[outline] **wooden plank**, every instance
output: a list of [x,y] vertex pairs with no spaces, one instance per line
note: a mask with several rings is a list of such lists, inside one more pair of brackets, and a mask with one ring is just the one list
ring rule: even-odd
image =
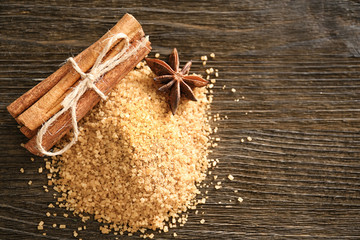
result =
[[[76,54],[95,41],[125,13],[129,12],[139,19],[150,38],[154,51],[166,56],[174,46],[180,51],[181,65],[193,58],[192,72],[205,73],[199,57],[214,52],[217,58],[205,66],[219,68],[219,78],[214,88],[213,114],[219,114],[224,120],[212,123],[220,129],[215,136],[222,138],[211,157],[221,159],[218,166],[206,180],[213,183],[213,175],[217,175],[223,186],[219,191],[212,187],[201,189],[208,192],[208,203],[199,206],[199,214],[190,211],[189,221],[184,227],[173,229],[168,233],[155,235],[161,239],[169,239],[175,231],[180,239],[267,239],[271,238],[292,239],[356,239],[360,238],[360,76],[360,37],[359,24],[360,6],[358,2],[342,0],[328,1],[227,1],[221,0],[171,3],[157,0],[146,3],[142,1],[97,2],[79,1],[72,3],[62,0],[50,3],[39,1],[30,2],[21,0],[2,3],[0,10],[0,157],[0,239],[72,239],[72,231],[81,225],[76,217],[62,218],[63,210],[48,210],[47,205],[53,201],[52,193],[45,193],[42,186],[46,184],[46,176],[38,174],[37,169],[44,164],[41,158],[30,161],[31,155],[18,145],[26,141],[4,107],[36,84],[38,79],[47,77],[68,57]],[[92,222],[80,236],[84,239],[112,239],[115,237],[100,235],[97,223]],[[37,224],[45,218],[47,235],[43,236],[36,229]],[[52,223],[67,224],[67,229],[52,228]],[[57,217],[45,217],[47,211],[58,213]],[[226,178],[230,173],[235,177],[234,182]],[[243,203],[237,203],[237,197],[243,197]],[[19,168],[25,168],[25,173],[21,174]],[[205,218],[204,225],[198,222]]]

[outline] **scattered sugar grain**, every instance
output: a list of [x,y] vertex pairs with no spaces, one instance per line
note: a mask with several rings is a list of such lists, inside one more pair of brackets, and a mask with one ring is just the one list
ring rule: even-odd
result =
[[205,219],[201,219],[200,222],[202,224],[206,223],[205,222]]
[[[41,221],[37,227],[38,230],[43,230],[44,228],[43,224],[45,223]],[[41,225],[41,223],[42,223],[42,224]]]
[[54,228],[58,227],[57,226],[57,224],[55,223],[51,226]]
[[234,93],[237,91],[235,90],[237,89],[233,88],[230,90]]
[[215,57],[215,53],[211,53],[210,56],[213,60]]
[[32,185],[32,181],[30,179],[28,182],[28,185]]
[[160,57],[160,53],[156,53],[155,56],[155,58],[159,58]]
[[20,172],[23,173],[24,173],[24,168],[20,168]]
[[239,197],[238,200],[241,204],[243,202],[243,198]]
[[207,61],[208,59],[206,55],[204,55],[199,58],[203,61]]
[[229,176],[228,174],[228,179],[232,181],[234,180],[234,177],[230,174]]
[[178,236],[177,233],[174,232],[173,235],[173,237],[177,237]]
[[39,173],[42,173],[43,172],[43,168],[41,166],[38,170]]
[[50,217],[51,215],[50,211],[49,213],[48,211],[46,214],[47,217]]
[[59,227],[61,229],[65,229],[66,227],[66,225],[62,224],[60,224]]
[[112,231],[110,229],[103,226],[100,226],[100,230],[102,234],[108,234]]

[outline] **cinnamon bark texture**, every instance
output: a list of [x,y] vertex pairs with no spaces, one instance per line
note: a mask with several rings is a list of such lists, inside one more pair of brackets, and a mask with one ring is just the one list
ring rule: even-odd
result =
[[[41,156],[36,143],[36,134],[39,127],[62,108],[61,103],[66,96],[79,82],[80,76],[73,68],[70,63],[67,63],[53,74],[23,95],[8,106],[8,110],[13,117],[22,125],[21,132],[31,140],[24,145],[28,150],[34,154]],[[146,38],[141,26],[132,15],[126,14],[113,28],[95,43],[74,58],[80,67],[84,72],[88,71],[93,65],[103,48],[107,43],[106,39],[118,33],[123,33],[127,34],[130,40],[129,51],[142,41],[146,41],[145,45],[137,50],[136,53],[104,75],[95,85],[101,91],[105,94],[109,93],[113,87],[151,51],[150,43]],[[70,113],[66,112],[60,116],[48,130],[43,137],[42,145],[47,150],[54,146],[72,127]],[[88,89],[80,99],[77,105],[76,115],[78,121],[84,117],[101,99],[101,98],[95,91]],[[104,60],[109,59],[123,49],[125,45],[125,41],[118,41],[107,54]]]
[[31,130],[24,126],[23,125],[20,129],[21,133],[22,133],[29,139],[30,139],[36,135],[38,130],[39,129],[33,130]]

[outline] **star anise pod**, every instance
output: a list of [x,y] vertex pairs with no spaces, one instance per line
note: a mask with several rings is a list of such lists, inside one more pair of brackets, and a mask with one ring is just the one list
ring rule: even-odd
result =
[[175,47],[169,58],[168,64],[162,60],[145,58],[146,62],[153,72],[158,76],[153,79],[157,82],[160,82],[163,86],[158,89],[161,91],[170,91],[170,107],[173,114],[175,114],[180,101],[181,95],[182,94],[189,99],[193,101],[197,101],[192,90],[195,87],[203,87],[207,85],[208,81],[200,77],[193,75],[188,75],[192,63],[191,61],[187,62],[185,66],[180,70],[179,65],[180,65],[178,53]]

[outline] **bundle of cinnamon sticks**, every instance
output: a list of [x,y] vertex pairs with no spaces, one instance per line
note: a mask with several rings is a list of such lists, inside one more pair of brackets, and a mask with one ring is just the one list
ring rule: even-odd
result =
[[[17,99],[7,107],[9,112],[21,126],[20,130],[24,135],[30,139],[24,146],[32,153],[38,155],[42,155],[37,146],[36,139],[36,135],[42,124],[48,120],[63,107],[61,104],[63,100],[81,80],[81,76],[73,67],[70,62],[68,62],[51,75]],[[145,40],[145,35],[139,22],[131,14],[126,14],[118,23],[96,42],[79,54],[74,58],[81,70],[85,73],[91,69],[100,53],[107,43],[107,39],[119,33],[127,34],[130,44],[126,51],[130,51],[141,40]],[[146,39],[147,43],[132,55],[125,61],[115,67],[104,75],[95,84],[98,89],[105,94],[109,93],[113,87],[151,51],[150,42]],[[42,145],[44,149],[49,150],[72,128],[70,112],[65,112],[51,125],[43,136]],[[82,118],[102,99],[93,89],[88,89],[82,96],[77,103],[76,110],[76,118],[78,122]],[[126,44],[125,39],[121,39],[115,43],[105,56],[104,61],[112,57],[125,48]]]

